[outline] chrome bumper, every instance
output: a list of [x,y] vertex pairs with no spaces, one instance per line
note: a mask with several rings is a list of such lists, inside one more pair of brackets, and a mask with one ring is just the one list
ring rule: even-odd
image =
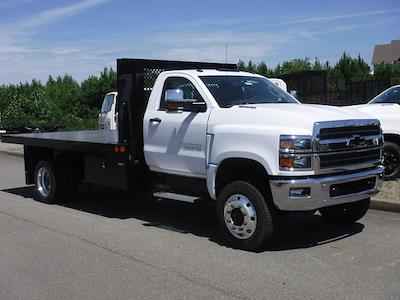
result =
[[[372,169],[365,170],[348,174],[335,175],[320,177],[314,177],[303,179],[289,178],[270,180],[270,185],[274,203],[279,209],[287,211],[305,211],[318,209],[322,207],[354,202],[360,200],[370,197],[378,193],[382,189],[384,166],[379,166]],[[331,186],[334,185],[358,181],[365,179],[372,179],[375,178],[375,183],[374,187],[360,192],[350,193],[334,197],[331,197]],[[290,191],[297,188],[306,188],[310,193],[306,196],[291,196]]]

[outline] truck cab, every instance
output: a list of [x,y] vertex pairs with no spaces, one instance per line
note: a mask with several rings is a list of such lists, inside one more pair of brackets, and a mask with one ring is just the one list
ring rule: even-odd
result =
[[117,128],[117,120],[116,105],[117,101],[116,101],[118,93],[116,92],[110,92],[105,95],[102,105],[101,110],[98,117],[98,129],[103,130],[116,130]]

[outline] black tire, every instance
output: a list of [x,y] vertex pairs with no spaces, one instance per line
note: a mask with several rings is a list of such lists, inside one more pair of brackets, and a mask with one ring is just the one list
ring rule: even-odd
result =
[[348,224],[353,223],[359,220],[367,213],[370,203],[370,198],[362,200],[352,203],[326,207],[319,209],[321,214],[327,221],[335,223],[344,224]]
[[385,167],[384,179],[387,180],[392,180],[400,177],[400,146],[397,144],[389,141],[384,143],[383,152],[383,163]]
[[35,127],[32,131],[32,133],[42,133],[45,131],[43,129],[39,127]]
[[[47,161],[42,160],[37,163],[35,170],[35,185],[36,199],[41,202],[49,204],[54,204],[61,200],[63,193],[65,190],[63,177],[61,173],[56,171],[54,164]],[[43,184],[40,179],[43,178],[46,177],[46,180],[42,179],[48,183],[48,190],[43,191]],[[42,175],[45,173],[47,175]]]
[[[220,231],[223,241],[229,246],[235,248],[252,251],[267,245],[273,238],[276,227],[276,218],[274,209],[272,206],[260,191],[255,186],[243,181],[234,181],[236,182],[229,183],[222,191],[218,197],[217,202],[217,218]],[[237,194],[243,195],[249,199],[254,206],[257,217],[255,230],[249,238],[243,239],[238,238],[233,235],[228,228],[225,222],[225,216],[224,211],[226,203],[230,197]]]

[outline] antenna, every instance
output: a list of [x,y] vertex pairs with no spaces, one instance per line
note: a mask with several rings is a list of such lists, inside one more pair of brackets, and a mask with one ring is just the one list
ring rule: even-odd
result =
[[227,64],[228,50],[228,45],[226,42],[225,47],[225,61]]

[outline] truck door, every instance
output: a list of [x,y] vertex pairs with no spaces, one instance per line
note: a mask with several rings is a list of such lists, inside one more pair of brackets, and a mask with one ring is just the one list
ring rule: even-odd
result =
[[200,93],[197,84],[191,80],[189,76],[181,75],[167,78],[164,82],[159,104],[158,109],[153,109],[147,110],[144,119],[144,150],[146,162],[152,171],[182,175],[186,175],[204,177],[206,173],[206,132],[208,119],[210,112],[210,108],[207,104],[207,109],[203,112],[199,112],[187,110],[179,111],[166,111],[166,94],[167,90],[180,90],[183,94],[183,99],[194,99],[200,102],[204,101]]

